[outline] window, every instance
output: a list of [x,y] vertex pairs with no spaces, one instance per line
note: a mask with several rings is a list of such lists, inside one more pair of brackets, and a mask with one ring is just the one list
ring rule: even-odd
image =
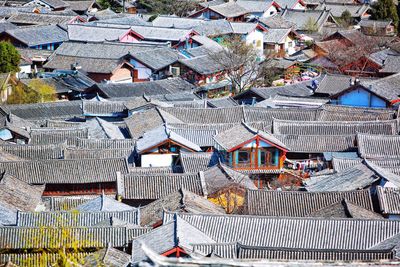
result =
[[239,151],[238,154],[238,163],[248,163],[250,159],[250,156],[248,151]]
[[174,77],[180,76],[180,68],[178,67],[171,67],[171,72]]
[[267,156],[265,151],[260,151],[260,164],[261,166],[266,165],[267,161]]

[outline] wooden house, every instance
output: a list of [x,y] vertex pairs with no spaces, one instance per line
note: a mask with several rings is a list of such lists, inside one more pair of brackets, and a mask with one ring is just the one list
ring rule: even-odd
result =
[[24,6],[32,6],[36,7],[43,8],[53,11],[60,11],[65,10],[68,6],[69,8],[69,4],[61,0],[32,0],[24,4]]
[[397,84],[400,79],[400,74],[395,74],[390,76],[383,78],[370,81],[366,81],[359,83],[357,83],[335,94],[330,97],[332,103],[342,105],[363,107],[382,108],[389,107],[399,102],[400,100],[400,90]]
[[14,46],[24,48],[30,48],[44,50],[54,50],[58,48],[62,43],[68,40],[68,34],[65,29],[57,25],[44,25],[40,26],[22,28],[7,30],[0,34],[0,41],[7,41],[11,42]]
[[[240,125],[220,133],[215,136],[216,146],[219,151],[225,155],[226,164],[233,169],[250,173],[255,173],[274,174],[276,175],[281,173],[288,148],[279,140],[270,134],[258,130],[251,127],[243,123]],[[260,179],[258,186],[263,187]]]
[[172,66],[179,69],[180,76],[185,80],[197,86],[203,86],[211,84],[218,83],[226,79],[224,71],[224,67],[211,57],[213,55],[209,55],[201,55],[196,57],[180,59]]
[[215,5],[209,5],[206,3],[202,4],[205,5],[202,9],[190,15],[190,17],[195,18],[204,18],[213,20],[224,19],[231,21],[245,21],[245,17],[250,13],[249,10],[243,7],[235,2],[229,2]]
[[145,133],[144,133],[143,137],[136,142],[136,150],[140,158],[140,163],[142,167],[156,167],[173,166],[177,159],[181,151],[194,152],[202,152],[200,146],[187,139],[165,126],[161,126]]
[[370,20],[364,19],[359,22],[359,24],[361,32],[367,35],[384,36],[394,36],[395,34],[395,25],[394,25],[392,20],[383,21],[379,20]]
[[261,18],[262,17],[269,17],[277,14],[281,10],[281,6],[279,5],[277,1],[270,0],[266,1],[242,0],[236,0],[235,3],[237,4],[248,11],[250,16]]

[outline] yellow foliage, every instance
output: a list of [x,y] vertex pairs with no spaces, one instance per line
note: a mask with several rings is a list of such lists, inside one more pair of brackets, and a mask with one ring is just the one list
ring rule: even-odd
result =
[[41,102],[46,102],[55,101],[56,99],[56,91],[54,87],[46,83],[39,79],[33,79],[30,81],[28,86],[37,92],[40,96]]
[[228,191],[230,192],[221,193],[216,196],[217,197],[212,197],[208,198],[208,200],[219,206],[223,207],[228,214],[232,213],[244,205],[245,199],[242,195],[233,193],[233,192]]

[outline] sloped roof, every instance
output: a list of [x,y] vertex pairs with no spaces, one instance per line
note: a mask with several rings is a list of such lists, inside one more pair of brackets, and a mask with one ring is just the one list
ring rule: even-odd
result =
[[54,43],[61,43],[68,40],[68,34],[64,29],[57,25],[47,25],[43,26],[38,26],[8,30],[5,32],[26,45],[30,47],[38,45]]
[[375,94],[390,102],[390,101],[398,99],[400,95],[400,73],[397,73],[383,78],[371,81],[363,82],[360,84],[370,91]]
[[[334,95],[346,89],[352,85],[351,82],[353,79],[347,75],[331,74],[323,74],[322,78],[319,83],[317,88],[314,92],[318,94],[323,94]],[[362,77],[358,78],[361,82],[366,81],[370,81],[375,79],[377,78],[371,78]]]
[[26,104],[8,105],[6,106],[10,111],[13,114],[21,118],[29,120],[42,120],[54,118],[70,118],[82,116],[81,101],[61,101],[59,102],[38,103],[32,104]]
[[[37,25],[60,24],[66,24],[71,22],[76,18],[79,16],[75,15],[64,15],[49,13],[51,14],[41,13],[33,13],[20,12],[18,13],[13,15],[9,17],[7,21],[11,23],[18,24],[28,24]],[[83,20],[85,19],[80,17],[78,17]]]
[[146,258],[146,255],[141,248],[141,243],[151,248],[159,254],[161,254],[175,248],[179,247],[187,250],[191,249],[193,243],[197,242],[206,243],[213,243],[214,241],[208,236],[206,234],[184,220],[177,218],[175,220],[165,224],[163,226],[156,228],[152,231],[139,237],[132,242],[132,262],[136,263]]
[[284,29],[284,28],[282,29],[268,29],[268,30],[264,35],[264,43],[267,43],[280,44],[284,43],[286,40],[287,35],[293,30],[290,28]]
[[396,158],[400,158],[400,136],[379,135],[365,134],[357,134],[358,150],[361,157],[366,158],[370,158],[374,159],[381,158],[379,159]]
[[174,63],[177,62],[180,57],[178,52],[177,51],[167,47],[163,48],[160,48],[150,49],[129,54],[133,57],[133,58],[150,68],[157,71],[158,70],[165,68]]
[[385,120],[390,120],[394,118],[394,111],[391,109],[363,107],[357,107],[337,105],[325,104],[320,108],[319,113],[316,120],[325,121],[362,121]]
[[358,133],[380,134],[393,135],[397,135],[399,131],[398,128],[398,124],[397,120],[377,121],[363,121],[359,122],[355,121],[327,121],[299,121],[281,120],[273,119],[273,134],[292,135],[354,135]]
[[306,181],[306,190],[311,192],[332,191],[345,191],[361,189],[366,188],[370,186],[375,182],[379,180],[380,178],[375,172],[363,164],[358,164],[354,166],[337,173],[327,175],[317,176],[312,177]]
[[15,156],[21,159],[28,159],[32,160],[43,159],[59,159],[63,158],[63,150],[67,144],[45,144],[41,145],[11,144],[0,144],[0,151],[3,152],[3,151]]
[[211,202],[203,197],[200,196],[184,189],[180,189],[177,191],[160,198],[157,200],[145,206],[141,207],[140,211],[141,219],[141,225],[153,225],[163,219],[163,214],[165,210],[173,212],[185,212],[196,213],[219,214],[225,214],[224,209]]
[[333,157],[332,160],[333,169],[337,172],[340,172],[344,170],[354,166],[362,162],[362,159],[360,158],[353,159],[339,158]]
[[99,265],[100,264],[104,264],[105,266],[112,267],[125,267],[129,266],[130,262],[130,255],[117,249],[115,249],[111,247],[107,247],[99,250],[86,256],[82,261],[84,262],[83,267],[95,267]]
[[320,29],[323,25],[328,19],[328,18],[332,16],[329,10],[306,10],[308,11],[301,10],[289,9],[285,9],[282,14],[282,17],[286,20],[294,24],[297,31],[298,30],[307,30],[306,27],[307,22],[311,19],[316,22],[315,23],[317,28]]
[[207,194],[212,195],[222,189],[231,185],[238,185],[246,189],[257,189],[252,180],[246,175],[236,171],[221,163],[211,167],[203,172],[204,180],[206,186]]
[[[80,248],[105,247],[109,245],[117,247],[122,247],[126,246],[129,240],[126,227],[65,227],[61,228],[47,227],[0,227],[0,234],[2,237],[0,244],[0,248],[15,249],[25,249],[29,248],[38,249],[48,248],[52,249],[57,248],[72,248],[77,246]],[[65,232],[68,232],[69,238],[65,238]],[[36,238],[39,236],[43,238]]]
[[118,211],[124,211],[137,210],[133,207],[125,204],[121,202],[109,197],[103,194],[95,198],[90,200],[78,206],[74,209],[80,212],[84,211],[85,212],[90,212],[105,211],[109,212]]
[[185,123],[213,124],[220,123],[239,123],[244,120],[243,107],[239,106],[238,107],[218,108],[174,108],[158,108],[173,116],[179,120]]
[[127,173],[128,169],[126,159],[119,159],[90,159],[68,160],[40,160],[28,161],[6,162],[0,162],[0,170],[4,171],[28,183],[37,184],[65,184],[63,183],[76,184],[102,182],[116,182],[116,172]]
[[380,167],[385,170],[389,171],[391,173],[398,175],[400,175],[400,158],[386,158],[382,159],[368,159],[368,162],[373,164],[376,166]]
[[[240,241],[243,245],[265,246],[279,248],[314,249],[343,249],[352,250],[369,249],[391,237],[399,233],[400,229],[400,222],[386,220],[340,219],[304,218],[284,217],[270,217],[239,215],[208,215],[178,214],[178,216],[210,237],[217,242],[235,242]],[[172,220],[173,215],[167,213],[164,218],[164,222],[168,222]],[[261,233],[269,233],[268,236]]]
[[251,127],[246,124],[242,123],[242,124],[218,134],[214,138],[218,145],[222,147],[224,150],[229,151],[234,148],[251,140],[257,136],[266,141],[280,148],[280,149],[287,150],[287,147],[280,140],[276,138],[271,134],[261,131],[255,129]]
[[224,67],[215,60],[212,55],[207,54],[199,56],[190,58],[183,59],[179,59],[179,62],[184,65],[188,68],[193,70],[197,73],[203,75],[212,74],[220,72],[225,70]]
[[134,225],[139,225],[140,221],[138,209],[133,208],[131,210],[115,211],[96,211],[91,209],[90,211],[72,211],[30,212],[20,212],[17,222],[17,226],[22,227],[41,227],[44,225],[48,227],[87,227],[94,226],[103,221],[112,217],[116,218]]
[[228,2],[223,4],[207,6],[209,9],[227,18],[232,18],[244,15],[251,12],[249,10],[243,7],[239,4],[236,2]]
[[192,92],[194,86],[180,78],[170,78],[172,79],[167,79],[145,82],[130,83],[120,84],[111,83],[105,84],[97,84],[97,86],[101,92],[102,92],[108,97],[126,97],[143,96],[143,94],[150,96],[167,94],[171,94],[187,92]]
[[384,187],[378,186],[377,189],[377,194],[379,202],[380,210],[382,213],[387,215],[394,214],[399,215],[400,213],[400,189],[396,188]]
[[355,204],[363,208],[373,212],[372,202],[369,190],[346,191],[334,192],[312,192],[290,191],[274,191],[248,190],[246,198],[247,207],[249,215],[277,216],[300,217],[310,217],[308,216],[319,217],[312,214],[324,208],[328,208],[332,205],[345,200]]
[[118,40],[122,36],[127,33],[130,29],[130,27],[125,25],[117,27],[117,26],[112,27],[102,26],[96,26],[85,24],[86,25],[80,24],[68,24],[68,39],[72,41],[89,42],[100,42]]
[[190,191],[199,195],[203,195],[203,186],[199,174],[194,174],[186,173],[182,174],[176,173],[159,173],[151,175],[145,175],[134,173],[130,173],[122,176],[118,190],[119,190],[118,194],[122,195],[125,199],[146,200],[155,200],[168,195],[180,189],[185,189]]
[[13,210],[26,211],[34,211],[41,202],[41,197],[44,190],[44,186],[39,186],[31,185],[6,173],[3,173],[0,182],[0,205],[4,205],[8,207]]
[[190,141],[184,137],[175,132],[174,129],[171,129],[164,125],[156,128],[150,131],[145,132],[142,138],[138,139],[136,143],[136,148],[139,153],[143,153],[148,149],[152,148],[168,140],[171,140],[185,147],[198,152],[202,149],[196,144]]
[[218,164],[220,157],[217,153],[213,152],[195,152],[191,153],[187,152],[181,152],[180,155],[180,161],[182,165],[183,171],[187,173],[196,173],[200,171],[204,171],[213,166],[217,164]]
[[58,144],[66,142],[69,145],[73,145],[77,137],[82,138],[89,138],[88,133],[88,128],[77,128],[55,129],[38,128],[36,129],[31,129],[30,136],[31,136],[30,140],[30,144],[37,145],[54,144]]
[[329,10],[334,17],[341,17],[344,11],[346,11],[350,12],[352,18],[360,18],[365,15],[366,12],[370,9],[370,5],[368,4],[351,4],[335,3],[325,2],[319,6],[317,8],[322,10],[325,9]]
[[262,13],[268,10],[271,6],[271,5],[275,4],[275,1],[271,0],[264,1],[260,1],[242,0],[237,0],[236,3],[240,6],[245,9],[249,12],[254,13]]

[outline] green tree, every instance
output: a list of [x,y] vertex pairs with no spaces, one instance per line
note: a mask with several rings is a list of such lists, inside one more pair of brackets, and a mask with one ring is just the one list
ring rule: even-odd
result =
[[341,26],[346,27],[346,28],[349,27],[352,23],[352,17],[350,12],[346,9],[341,15],[340,19],[339,19]]
[[3,41],[1,41],[0,44],[0,73],[16,72],[19,71],[20,55],[19,53],[16,49],[11,43]]
[[396,5],[395,5],[393,0],[379,0],[374,4],[372,6],[372,18],[378,20],[392,20],[396,27],[398,26],[399,21],[399,17],[397,11]]
[[309,33],[314,33],[318,31],[318,28],[316,20],[314,18],[310,17],[311,18],[308,18],[304,25],[304,29]]

